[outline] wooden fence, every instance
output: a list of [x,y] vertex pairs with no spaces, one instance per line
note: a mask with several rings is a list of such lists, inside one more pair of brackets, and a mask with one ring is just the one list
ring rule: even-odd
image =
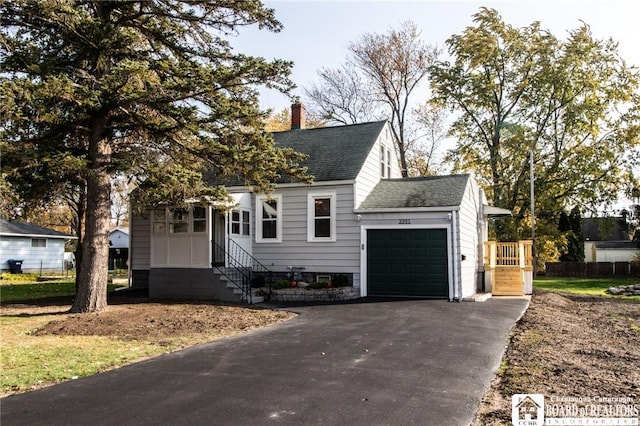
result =
[[545,264],[546,276],[555,277],[611,277],[616,276],[620,277],[631,276],[640,277],[640,264],[633,262],[556,262]]

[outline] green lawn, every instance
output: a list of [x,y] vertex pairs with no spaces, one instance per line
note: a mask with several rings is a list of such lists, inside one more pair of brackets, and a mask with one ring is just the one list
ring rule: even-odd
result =
[[[71,296],[75,295],[75,282],[67,280],[38,282],[32,281],[19,282],[17,281],[8,281],[0,280],[0,303],[9,302],[14,302],[24,300],[29,300],[49,297],[64,296]],[[108,291],[112,291],[119,286],[108,284]]]
[[[624,297],[622,296],[613,296],[606,293],[606,289],[610,287],[640,283],[640,278],[635,277],[613,278],[615,277],[605,278],[572,278],[566,277],[562,278],[552,277],[537,277],[534,281],[534,288],[542,289],[560,292],[588,295],[612,297]],[[627,296],[623,298],[640,302],[640,296]]]

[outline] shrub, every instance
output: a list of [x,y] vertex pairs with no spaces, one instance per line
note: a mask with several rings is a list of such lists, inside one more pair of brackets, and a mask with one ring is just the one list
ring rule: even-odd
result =
[[291,284],[289,280],[285,279],[280,279],[276,281],[273,288],[276,289],[280,289],[287,288],[291,287]]
[[328,288],[328,283],[326,282],[313,282],[309,284],[308,288],[315,289],[319,289]]
[[0,275],[0,279],[4,281],[15,282],[34,282],[38,279],[38,274],[34,273],[10,274],[12,273],[5,272]]

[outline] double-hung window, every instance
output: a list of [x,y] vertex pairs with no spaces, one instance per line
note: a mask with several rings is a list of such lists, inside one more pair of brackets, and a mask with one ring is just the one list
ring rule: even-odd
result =
[[247,236],[251,235],[250,234],[250,212],[248,211],[242,211],[242,235]]
[[197,233],[206,232],[206,209],[203,207],[197,206],[193,208],[192,213],[193,218],[192,225],[192,232]]
[[231,225],[231,234],[236,235],[250,236],[250,215],[248,211],[244,210],[233,210],[231,213],[230,223]]
[[256,197],[257,214],[256,229],[256,242],[282,242],[282,196],[279,194],[274,194],[270,196],[262,195]]
[[336,241],[336,192],[308,193],[308,226],[307,233],[309,242],[331,242]]
[[380,153],[381,175],[382,178],[391,178],[391,150],[384,145],[380,145]]

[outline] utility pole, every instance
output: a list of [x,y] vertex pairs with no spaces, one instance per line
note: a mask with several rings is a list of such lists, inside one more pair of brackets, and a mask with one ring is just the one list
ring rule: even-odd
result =
[[536,242],[535,244],[536,229],[535,208],[534,167],[534,146],[532,142],[530,153],[530,199],[531,207],[530,205],[531,215],[531,227],[532,249],[533,276],[536,276],[537,263]]

